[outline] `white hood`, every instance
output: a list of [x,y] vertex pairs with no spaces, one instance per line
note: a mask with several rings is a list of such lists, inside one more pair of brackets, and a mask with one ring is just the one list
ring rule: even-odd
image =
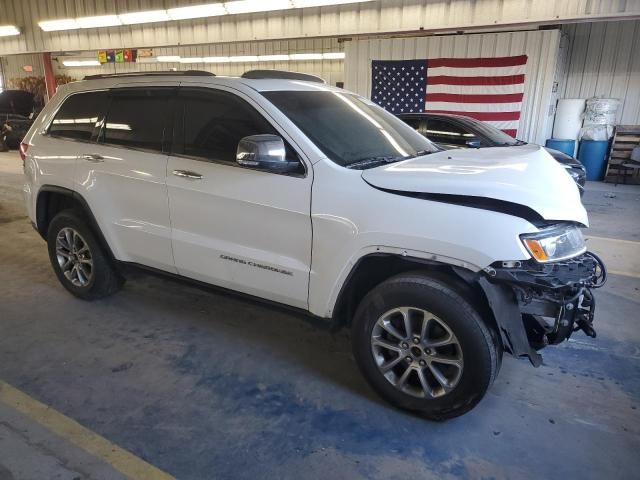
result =
[[547,220],[575,221],[588,226],[587,214],[581,202],[577,186],[562,166],[555,161],[542,147],[535,145],[474,149],[458,149],[439,152],[372,169],[364,170],[362,176],[365,181],[378,188],[408,192],[459,195],[495,199],[527,206]]

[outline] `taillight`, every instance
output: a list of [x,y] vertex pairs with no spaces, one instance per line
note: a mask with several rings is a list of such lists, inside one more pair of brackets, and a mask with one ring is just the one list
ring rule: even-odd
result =
[[28,150],[29,144],[25,143],[21,143],[19,147],[19,154],[23,162],[23,166],[25,161],[27,152]]

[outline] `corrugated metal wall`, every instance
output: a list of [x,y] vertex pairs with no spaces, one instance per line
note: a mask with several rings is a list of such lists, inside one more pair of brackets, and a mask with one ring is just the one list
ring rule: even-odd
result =
[[617,123],[621,124],[640,125],[640,21],[621,21],[568,25],[562,28],[567,37],[568,59],[559,77],[559,86],[560,98],[587,98],[595,96],[620,99],[622,102],[617,113]]
[[[0,67],[2,75],[2,87],[5,89],[10,88],[9,81],[15,78],[20,78],[34,76],[44,77],[44,72],[40,54],[26,54],[24,55],[16,55],[0,58]],[[28,65],[30,65],[34,68],[32,72],[25,71],[23,67]]]
[[[181,70],[195,69],[211,71],[219,75],[238,76],[248,70],[261,68],[270,69],[290,70],[320,76],[332,85],[344,81],[344,65],[342,60],[302,61],[216,64],[139,63],[106,64],[100,67],[65,67],[61,64],[65,57],[61,55],[53,58],[56,73],[65,74],[78,79],[90,74],[166,70],[173,68]],[[339,52],[343,50],[343,44],[338,42],[336,38],[316,38],[314,39],[288,40],[265,42],[245,42],[229,44],[202,45],[186,47],[168,47],[154,48],[154,55],[179,55],[183,57],[258,55],[305,53]],[[40,55],[25,54],[8,56],[1,59],[5,79],[35,75],[43,76]],[[75,54],[74,57],[97,58],[97,50]],[[26,64],[33,64],[34,74],[25,73],[22,67]]]
[[519,24],[556,23],[627,16],[640,15],[640,1],[634,0],[383,0],[345,5],[218,17],[208,19],[165,22],[142,25],[60,32],[43,33],[37,25],[37,21],[139,11],[208,2],[203,0],[4,0],[0,8],[0,24],[15,24],[24,30],[21,36],[0,38],[0,55],[45,51],[68,51],[107,48],[142,47],[293,38],[354,35],[414,31],[454,31],[462,29],[496,27]]
[[524,140],[537,143],[545,143],[553,117],[551,97],[560,37],[559,30],[545,30],[543,31],[527,31],[486,34],[417,37],[393,39],[375,39],[346,42],[345,51],[345,87],[367,97],[371,95],[371,60],[393,60],[450,57],[464,58],[505,56],[526,54],[528,58],[525,76],[525,88],[518,137]]

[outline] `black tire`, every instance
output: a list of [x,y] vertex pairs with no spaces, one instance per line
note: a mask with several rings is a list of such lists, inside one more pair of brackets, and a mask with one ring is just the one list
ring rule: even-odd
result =
[[[493,382],[500,367],[503,350],[471,303],[440,279],[430,278],[427,272],[411,272],[392,277],[376,287],[363,298],[356,312],[352,327],[352,347],[358,365],[370,385],[385,399],[400,408],[420,413],[432,420],[444,420],[462,415],[477,405]],[[441,389],[438,396],[424,396],[420,398],[401,390],[385,377],[378,366],[372,345],[372,335],[375,328],[382,332],[376,324],[382,316],[396,308],[408,307],[429,312],[437,318],[436,326],[445,325],[455,337],[456,345],[448,347],[461,352],[463,364],[454,382],[449,383],[450,390]],[[423,377],[437,380],[431,369],[426,367],[418,367],[418,358],[427,358],[427,352],[438,354],[435,349],[424,348],[423,357],[406,358],[406,364],[422,371]],[[406,377],[417,383],[419,379],[417,371]],[[406,365],[401,362],[395,368],[402,372]],[[439,388],[436,381],[434,391]],[[417,391],[421,388],[418,382]]]
[[[93,300],[109,296],[117,292],[124,285],[124,280],[97,239],[88,222],[80,210],[66,210],[57,214],[50,223],[47,234],[48,251],[50,260],[56,275],[64,287],[75,296],[84,300]],[[86,285],[80,286],[73,283],[66,277],[58,260],[58,256],[56,252],[56,243],[59,233],[64,229],[72,229],[78,233],[87,246],[93,263],[90,277]]]

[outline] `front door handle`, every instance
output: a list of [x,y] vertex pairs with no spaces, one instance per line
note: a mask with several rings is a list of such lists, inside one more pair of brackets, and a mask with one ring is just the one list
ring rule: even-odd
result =
[[201,179],[204,177],[200,174],[192,171],[180,170],[173,170],[173,175],[184,178],[195,179]]
[[80,157],[84,160],[97,163],[99,162],[103,162],[104,161],[104,157],[98,154],[85,154]]

